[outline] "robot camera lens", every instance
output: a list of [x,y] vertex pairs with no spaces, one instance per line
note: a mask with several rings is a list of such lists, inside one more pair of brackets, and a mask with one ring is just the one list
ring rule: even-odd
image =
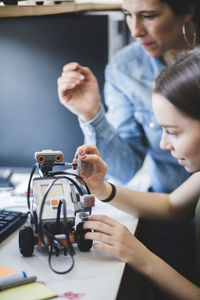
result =
[[43,163],[45,161],[45,157],[43,156],[39,156],[38,158],[38,162]]
[[56,156],[55,160],[58,161],[62,161],[62,156],[60,155],[56,155]]

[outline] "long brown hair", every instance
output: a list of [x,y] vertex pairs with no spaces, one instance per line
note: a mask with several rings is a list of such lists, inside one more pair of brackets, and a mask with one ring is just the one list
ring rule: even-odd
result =
[[156,80],[153,92],[163,95],[166,99],[170,102],[185,114],[195,119],[200,120],[200,48],[199,46],[189,51],[183,55],[179,56],[173,64],[165,68],[160,74]]

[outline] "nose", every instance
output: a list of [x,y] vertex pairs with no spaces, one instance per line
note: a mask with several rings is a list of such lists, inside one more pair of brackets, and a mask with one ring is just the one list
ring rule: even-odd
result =
[[135,38],[143,36],[145,33],[145,29],[143,24],[141,20],[136,16],[131,16],[129,20],[127,20],[127,24],[128,26],[132,37]]
[[173,148],[171,144],[166,136],[166,135],[163,131],[160,143],[160,148],[164,150],[172,150],[172,148]]

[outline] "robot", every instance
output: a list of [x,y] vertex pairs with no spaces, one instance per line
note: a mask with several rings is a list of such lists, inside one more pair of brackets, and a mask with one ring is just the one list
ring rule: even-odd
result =
[[[89,231],[83,228],[84,222],[91,213],[92,208],[95,203],[95,199],[84,182],[87,193],[83,193],[83,188],[72,178],[73,176],[80,177],[77,174],[68,172],[52,172],[54,166],[71,166],[74,164],[68,163],[62,163],[63,155],[61,151],[44,150],[35,154],[36,163],[31,173],[28,186],[27,197],[28,206],[30,214],[30,225],[21,227],[19,233],[19,247],[20,251],[23,256],[32,256],[35,246],[40,247],[45,247],[49,253],[49,263],[52,270],[57,273],[61,274],[69,272],[73,268],[74,262],[73,257],[75,253],[73,245],[76,242],[80,251],[89,251],[92,246],[92,241],[84,239],[85,233]],[[70,268],[63,272],[59,272],[54,269],[51,264],[51,257],[54,253],[57,257],[61,251],[65,255],[70,255],[72,259],[72,263]],[[78,157],[77,169],[77,173],[80,173],[81,165],[81,161]],[[33,178],[36,168],[39,168],[40,177],[36,176]],[[30,198],[31,183],[33,190],[33,197]]]

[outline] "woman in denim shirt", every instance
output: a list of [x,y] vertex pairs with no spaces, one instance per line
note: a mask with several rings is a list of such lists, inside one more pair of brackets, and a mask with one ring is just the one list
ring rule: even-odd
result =
[[[170,192],[182,183],[188,177],[188,173],[178,164],[168,151],[163,151],[159,146],[162,131],[155,119],[152,111],[151,98],[153,82],[162,69],[172,61],[176,55],[185,50],[192,47],[199,42],[198,37],[200,30],[200,0],[124,0],[122,6],[130,32],[135,41],[120,51],[106,68],[105,79],[105,102],[108,110],[106,115],[100,103],[100,97],[96,79],[90,70],[86,67],[81,66],[77,63],[72,63],[64,66],[62,74],[58,81],[58,92],[61,103],[79,117],[79,121],[85,137],[85,144],[96,144],[104,160],[108,165],[108,177],[114,179],[116,183],[125,184],[132,178],[141,167],[146,157],[151,190],[155,192]],[[153,251],[182,273],[192,277],[191,262],[193,255],[192,250],[188,248],[188,244],[192,244],[194,235],[192,225],[184,224],[180,227],[166,228],[140,219],[137,232],[137,237]],[[183,269],[184,261],[188,260],[188,267]]]
[[[196,236],[196,264],[200,280],[200,157],[200,46],[182,56],[175,63],[164,70],[157,79],[153,93],[152,100],[153,109],[156,119],[162,128],[162,136],[160,144],[162,149],[170,151],[172,156],[177,160],[179,164],[192,174],[190,178],[170,194],[143,192],[138,192],[122,187],[117,187],[104,180],[107,169],[107,165],[102,159],[96,147],[92,145],[84,145],[78,148],[76,152],[74,163],[78,162],[76,159],[79,154],[83,163],[81,176],[95,196],[126,212],[148,220],[153,220],[159,223],[180,224],[184,220],[188,220],[195,215],[196,210],[197,225]],[[85,238],[99,242],[93,245],[96,250],[102,251],[128,263],[130,267],[149,279],[171,299],[189,300],[200,299],[200,286],[195,285],[181,275],[153,253],[133,236],[126,227],[111,218],[101,215],[94,215],[89,217],[83,227],[92,230],[85,234]],[[128,299],[134,299],[134,288],[132,288],[132,298]],[[149,297],[141,299],[151,299]]]

